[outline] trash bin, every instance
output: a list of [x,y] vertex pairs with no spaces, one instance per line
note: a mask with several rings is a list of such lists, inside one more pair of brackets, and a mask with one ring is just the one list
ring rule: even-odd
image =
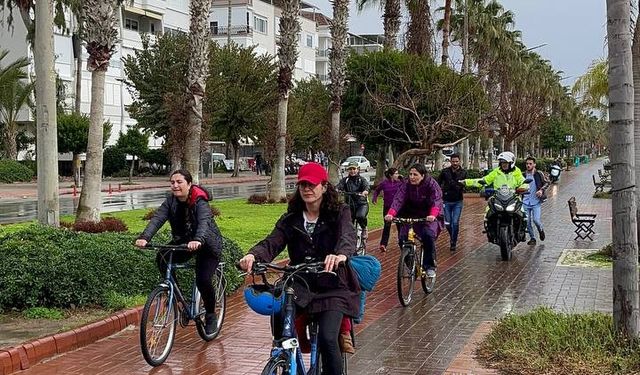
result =
[[574,163],[575,167],[578,167],[580,164],[580,158],[579,156],[575,156],[574,159]]

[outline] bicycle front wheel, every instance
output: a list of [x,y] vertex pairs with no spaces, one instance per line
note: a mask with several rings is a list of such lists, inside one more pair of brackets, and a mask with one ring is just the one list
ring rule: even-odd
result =
[[217,322],[215,330],[209,334],[205,331],[205,312],[204,303],[200,296],[199,307],[199,313],[196,319],[196,326],[199,336],[206,341],[211,341],[217,337],[221,329],[226,311],[226,280],[224,277],[223,273],[218,270],[215,273],[212,279],[212,283],[215,289],[215,294],[216,300],[215,311]]
[[140,326],[140,341],[142,354],[147,363],[153,366],[157,366],[163,363],[170,354],[175,336],[177,322],[178,318],[177,307],[175,303],[170,303],[170,293],[169,288],[162,286],[158,286],[150,294],[145,304],[142,314]]
[[404,244],[401,250],[401,254],[398,265],[397,274],[397,293],[400,303],[404,306],[408,306],[411,301],[416,277],[415,264],[416,261],[415,256],[415,244]]
[[279,355],[281,356],[271,358],[266,365],[260,375],[297,375],[295,374],[290,374],[289,363],[288,358],[283,355]]

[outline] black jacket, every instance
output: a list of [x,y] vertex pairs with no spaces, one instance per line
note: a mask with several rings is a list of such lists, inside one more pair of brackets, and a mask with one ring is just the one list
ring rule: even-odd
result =
[[196,185],[192,185],[189,197],[186,203],[182,203],[170,193],[159,208],[139,238],[149,241],[163,225],[168,220],[170,224],[174,244],[182,244],[192,241],[200,241],[203,245],[203,249],[219,254],[222,252],[222,241],[220,232],[212,217],[211,208],[208,203],[210,199],[209,193],[204,189]]
[[[370,192],[370,186],[368,180],[358,174],[359,175],[353,176],[349,176],[342,178],[339,182],[336,187],[337,190],[343,192],[361,193],[364,191]],[[367,197],[361,196],[345,195],[345,202],[348,204],[360,205],[364,205],[368,204]]]
[[443,193],[443,202],[456,202],[463,201],[464,185],[457,181],[466,179],[466,171],[461,168],[458,171],[454,171],[450,166],[442,170],[438,178],[438,182],[442,189]]
[[[349,208],[343,204],[339,213],[321,211],[317,224],[311,237],[304,228],[304,219],[301,212],[288,212],[279,219],[270,235],[250,249],[249,253],[254,255],[259,262],[270,262],[286,248],[292,265],[303,263],[306,257],[323,260],[329,254],[341,254],[349,257],[355,254],[356,241]],[[294,282],[294,289],[296,293],[296,304],[308,313],[312,314],[330,310],[336,310],[353,317],[358,316],[360,304],[359,297],[360,287],[356,276],[350,267],[339,267],[337,271],[338,281],[335,285],[319,285],[317,280],[312,277],[308,279],[310,290],[302,283]]]

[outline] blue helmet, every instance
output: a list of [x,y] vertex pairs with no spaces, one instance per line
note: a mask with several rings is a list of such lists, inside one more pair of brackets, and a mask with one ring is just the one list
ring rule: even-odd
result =
[[272,286],[261,284],[255,284],[246,287],[244,290],[244,297],[248,306],[258,314],[269,316],[280,312],[284,303],[284,293],[276,291],[275,294]]

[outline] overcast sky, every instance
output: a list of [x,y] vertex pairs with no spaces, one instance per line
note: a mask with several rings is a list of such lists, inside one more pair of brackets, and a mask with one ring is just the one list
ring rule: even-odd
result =
[[[578,75],[583,75],[593,60],[606,56],[605,36],[606,32],[606,2],[602,0],[500,0],[504,7],[515,13],[515,28],[522,32],[524,44],[530,47],[547,44],[535,50],[542,56],[551,61],[554,69],[564,71],[565,84],[571,85]],[[381,16],[382,12],[375,8],[368,9],[363,12],[357,12],[354,2],[350,9],[350,32],[357,34],[382,34],[383,30]],[[326,15],[331,17],[332,9],[329,0],[310,0]],[[438,1],[431,6],[435,9],[444,1]],[[441,18],[442,14],[437,14],[436,18]],[[460,60],[454,56],[453,60]]]

